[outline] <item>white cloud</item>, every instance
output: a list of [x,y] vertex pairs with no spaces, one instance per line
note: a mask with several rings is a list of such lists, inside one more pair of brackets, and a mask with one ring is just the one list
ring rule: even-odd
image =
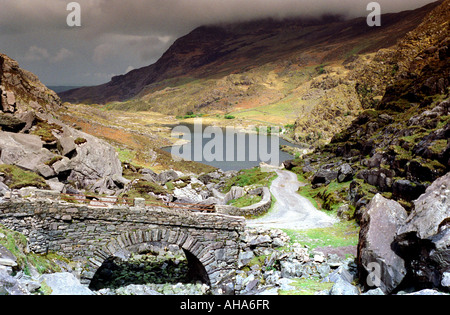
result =
[[108,57],[110,57],[114,55],[114,47],[112,44],[108,43],[103,43],[105,44],[101,44],[96,47],[95,48],[93,54],[93,61],[98,64],[104,64],[104,63]]
[[55,63],[60,62],[61,62],[74,56],[74,53],[71,51],[65,48],[61,48],[56,55],[52,58],[51,57],[51,61]]
[[39,61],[48,59],[50,57],[49,53],[47,49],[35,46],[31,46],[27,52],[26,53],[24,59],[27,61]]
[[44,48],[36,46],[31,46],[25,54],[24,59],[25,60],[30,62],[33,61],[45,61],[53,63],[57,63],[65,60],[74,56],[74,53],[69,50],[65,48],[61,48],[53,57],[46,48]]
[[[62,0],[0,0],[0,51],[21,62],[23,67],[37,74],[44,83],[51,84],[65,82],[70,85],[82,84],[86,85],[103,83],[100,76],[83,77],[84,73],[119,73],[132,64],[137,69],[157,61],[175,39],[188,33],[201,25],[227,22],[242,21],[270,17],[279,18],[297,16],[308,16],[329,13],[356,15],[367,15],[366,7],[370,0],[185,0],[78,0],[81,6],[82,27],[69,28],[66,22],[67,15],[71,12],[66,9],[68,1]],[[413,9],[436,0],[378,0],[384,13]]]

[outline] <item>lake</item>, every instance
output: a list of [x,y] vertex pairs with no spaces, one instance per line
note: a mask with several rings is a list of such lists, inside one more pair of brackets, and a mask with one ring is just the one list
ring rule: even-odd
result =
[[180,144],[170,147],[164,148],[164,150],[176,156],[185,160],[195,161],[221,169],[224,171],[248,169],[259,166],[261,162],[277,166],[281,165],[284,161],[294,159],[294,156],[280,150],[280,145],[296,146],[275,135],[268,135],[263,132],[257,133],[248,133],[240,132],[233,128],[223,128],[207,126],[197,122],[194,124],[182,124],[174,127],[172,133],[173,137],[181,139]]

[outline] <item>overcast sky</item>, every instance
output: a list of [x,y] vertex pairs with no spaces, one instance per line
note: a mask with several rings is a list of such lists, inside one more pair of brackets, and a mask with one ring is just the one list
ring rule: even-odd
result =
[[[67,4],[72,1],[60,0],[0,0],[0,52],[8,55],[19,62],[20,66],[38,75],[43,83],[49,85],[92,85],[108,82],[112,76],[154,63],[175,40],[199,26],[212,23],[240,21],[268,17],[280,18],[305,15],[313,16],[328,13],[345,14],[352,17],[367,15],[366,7],[370,0],[80,0],[82,26],[72,28],[67,25]],[[435,0],[379,0],[383,13],[414,9]]]

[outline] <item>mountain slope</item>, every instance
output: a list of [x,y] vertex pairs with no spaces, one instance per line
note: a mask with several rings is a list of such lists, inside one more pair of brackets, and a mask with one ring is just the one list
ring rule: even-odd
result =
[[[284,137],[308,146],[328,143],[334,135],[349,126],[376,93],[381,99],[386,86],[384,78],[380,78],[380,84],[372,81],[373,71],[392,72],[392,66],[383,64],[383,56],[378,56],[380,51],[387,50],[420,24],[425,16],[437,6],[438,2],[416,10],[384,15],[381,28],[369,28],[364,18],[349,20],[329,16],[314,20],[295,19],[279,21],[266,20],[224,25],[200,27],[176,41],[157,63],[115,78],[110,82],[100,86],[77,89],[59,94],[64,101],[107,104],[105,108],[131,112],[149,111],[182,117],[192,113],[205,115],[206,123],[222,126],[232,124],[238,127],[250,128],[254,126],[276,126],[284,128]],[[360,92],[370,88],[373,93],[368,96]],[[379,61],[372,67],[366,67],[375,59]],[[232,122],[224,117],[236,118]]]
[[[387,86],[381,99],[373,101],[371,91],[366,90],[368,108],[347,128],[333,137],[331,143],[316,150],[313,154],[292,163],[290,167],[295,171],[311,181],[309,193],[320,199],[331,208],[343,203],[348,203],[357,210],[356,217],[360,217],[364,207],[375,193],[381,192],[386,197],[398,200],[409,210],[412,206],[411,201],[417,199],[432,182],[450,171],[450,48],[450,0],[445,0],[439,7],[432,11],[416,29],[412,31],[391,51],[384,51],[384,64],[388,65],[388,69],[395,66],[396,71],[390,73],[371,71],[372,82],[383,82]],[[373,63],[366,68],[373,69]]]
[[105,103],[115,101],[126,101],[137,96],[141,97],[155,91],[160,91],[170,86],[178,85],[187,80],[214,78],[220,78],[233,73],[240,73],[278,61],[290,62],[300,66],[309,65],[319,65],[325,62],[341,59],[351,53],[376,51],[381,48],[390,46],[419,23],[425,14],[437,4],[432,4],[420,9],[413,11],[384,15],[382,28],[368,28],[365,18],[343,21],[337,17],[324,17],[318,20],[305,20],[299,19],[284,21],[268,20],[219,26],[204,26],[177,40],[161,58],[153,65],[132,71],[125,75],[115,77],[109,82],[101,86],[83,88],[61,93],[61,98],[65,101],[76,103]]

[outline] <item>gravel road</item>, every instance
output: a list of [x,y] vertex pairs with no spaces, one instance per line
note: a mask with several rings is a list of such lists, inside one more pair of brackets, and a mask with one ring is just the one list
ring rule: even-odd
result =
[[336,219],[316,209],[309,200],[299,195],[297,191],[302,184],[298,181],[296,174],[289,171],[281,170],[277,170],[278,178],[272,182],[271,188],[271,192],[277,201],[269,214],[261,218],[247,221],[247,225],[251,227],[279,228],[299,230],[327,227],[331,226],[337,222]]

